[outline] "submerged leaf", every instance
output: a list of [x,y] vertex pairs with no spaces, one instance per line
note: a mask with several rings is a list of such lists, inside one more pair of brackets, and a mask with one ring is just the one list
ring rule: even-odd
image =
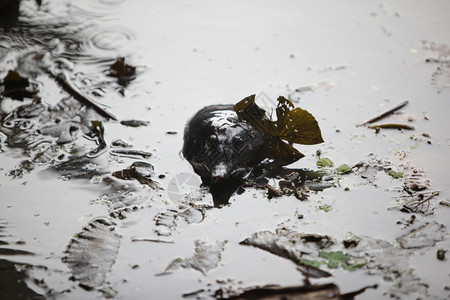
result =
[[365,259],[362,259],[352,260],[352,257],[346,254],[345,254],[341,251],[333,251],[329,252],[321,251],[319,253],[319,257],[321,257],[327,260],[328,260],[328,267],[331,268],[337,268],[340,266],[339,265],[345,270],[349,271],[353,271],[359,268],[362,268],[366,263]]
[[320,167],[332,167],[334,165],[332,161],[328,158],[321,158],[323,159],[319,159],[316,163],[317,166]]
[[178,258],[171,262],[165,271],[176,269],[180,267],[187,268],[191,268],[199,271],[205,275],[207,274],[207,272],[217,267],[221,260],[221,256],[224,250],[227,241],[220,241],[212,242],[202,239],[195,241],[195,252],[193,256],[188,258]]
[[403,173],[401,172],[396,172],[392,170],[388,172],[388,175],[395,179],[403,178]]

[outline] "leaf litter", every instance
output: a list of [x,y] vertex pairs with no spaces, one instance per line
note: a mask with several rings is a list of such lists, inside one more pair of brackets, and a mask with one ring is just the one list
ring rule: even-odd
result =
[[298,266],[298,270],[307,278],[316,278],[332,276],[333,269],[340,268],[349,272],[360,269],[369,275],[381,276],[386,283],[390,283],[389,295],[393,297],[401,297],[412,294],[427,295],[428,285],[416,275],[410,261],[411,256],[416,248],[432,247],[437,242],[448,238],[448,233],[444,227],[436,222],[430,222],[420,228],[413,230],[397,239],[398,245],[386,241],[365,236],[355,236],[339,243],[331,237],[323,235],[299,233],[291,229],[283,228],[277,228],[275,232],[267,231],[256,232],[250,237],[241,242],[241,244],[256,247],[292,261]]
[[79,233],[69,242],[66,251],[66,256],[62,259],[68,266],[71,271],[73,279],[79,282],[80,286],[89,290],[99,288],[105,283],[105,278],[116,258],[120,242],[120,235],[115,230],[113,222],[107,218],[97,218],[92,221]]
[[169,271],[174,270],[180,267],[185,268],[191,268],[201,272],[204,276],[211,270],[217,267],[221,260],[221,256],[227,241],[218,241],[212,242],[205,239],[199,239],[194,242],[195,250],[193,256],[188,258],[178,258],[172,261],[167,267],[165,271]]

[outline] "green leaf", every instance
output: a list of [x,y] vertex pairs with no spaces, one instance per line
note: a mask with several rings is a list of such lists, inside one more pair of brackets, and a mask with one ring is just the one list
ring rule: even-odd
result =
[[322,263],[318,261],[302,258],[299,260],[299,264],[301,264],[314,267],[317,268],[319,268],[320,267]]
[[328,158],[321,158],[323,159],[319,159],[316,163],[317,166],[320,167],[332,167],[334,165],[332,161]]
[[387,174],[395,179],[403,178],[403,173],[401,172],[396,172],[392,170],[388,172],[389,173]]
[[336,169],[337,173],[342,175],[343,174],[348,174],[352,172],[352,169],[346,164],[344,164],[342,165]]
[[345,254],[341,251],[329,252],[322,251],[320,252],[319,253],[319,257],[323,258],[327,260],[328,260],[328,267],[331,268],[336,268],[340,265],[344,270],[351,271],[363,267],[366,263],[366,261],[362,258],[363,259],[358,259],[354,261],[350,256]]
[[318,207],[320,211],[321,210],[325,212],[327,212],[331,211],[332,207],[329,205],[322,205]]
[[260,108],[255,102],[255,95],[250,95],[237,103],[233,108],[241,120],[243,120],[256,129],[266,133],[274,138],[269,140],[266,146],[265,155],[270,158],[281,160],[287,163],[291,163],[300,159],[305,156],[289,144],[283,141],[284,140],[290,143],[308,144],[309,145],[323,142],[320,129],[317,122],[309,112],[300,108],[295,108],[291,101],[281,96],[278,99],[278,104],[276,110],[277,120],[273,121],[268,117],[265,110]]
[[278,99],[278,104],[276,110],[277,120],[273,121],[268,118],[265,110],[259,108],[255,101],[255,95],[251,95],[237,103],[234,108],[240,119],[244,120],[249,124],[255,128],[265,132],[275,137],[278,137],[289,142],[309,145],[321,143],[323,142],[320,129],[316,120],[309,112],[300,108],[295,108],[291,101],[281,96]]
[[345,263],[342,264],[343,269],[349,271],[353,271],[357,269],[362,268],[366,263],[367,262],[363,259],[359,259],[352,263],[351,264]]

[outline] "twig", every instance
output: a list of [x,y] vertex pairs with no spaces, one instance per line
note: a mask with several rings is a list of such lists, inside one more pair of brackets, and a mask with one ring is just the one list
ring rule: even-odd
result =
[[145,159],[151,157],[152,155],[152,153],[139,150],[114,150],[110,152],[111,155],[118,156],[125,156],[133,158],[137,157],[141,157]]
[[386,124],[380,124],[367,126],[368,128],[375,129],[379,128],[396,129],[401,129],[412,130],[416,129],[412,126],[404,124],[388,123]]
[[172,244],[175,242],[172,240],[163,240],[159,239],[145,238],[139,238],[135,237],[130,240],[133,242],[140,242],[142,241],[147,242],[164,243],[168,243]]
[[95,109],[98,113],[104,117],[117,121],[117,117],[103,108],[93,100],[85,96],[79,91],[77,87],[70,83],[67,79],[64,73],[53,74],[51,71],[47,71],[48,74],[57,81],[58,84],[67,92],[76,99],[81,102]]
[[407,100],[401,103],[389,110],[367,121],[359,125],[357,125],[358,127],[361,126],[365,126],[368,124],[375,122],[384,118],[389,115],[405,106],[409,101]]

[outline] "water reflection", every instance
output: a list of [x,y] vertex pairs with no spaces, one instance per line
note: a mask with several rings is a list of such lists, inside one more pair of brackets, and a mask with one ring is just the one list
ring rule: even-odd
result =
[[38,300],[43,299],[49,299],[49,295],[43,295],[38,293],[32,289],[28,287],[27,282],[29,278],[27,274],[28,269],[32,268],[32,265],[22,264],[18,264],[8,260],[4,259],[0,259],[0,294],[2,297],[2,299],[34,299]]
[[[19,179],[36,170],[40,166],[49,167],[53,172],[53,178],[59,176],[65,180],[78,179],[96,183],[103,193],[102,201],[108,204],[112,218],[125,215],[124,209],[131,205],[141,204],[150,194],[149,188],[143,188],[136,184],[124,182],[107,175],[113,173],[104,164],[110,142],[105,140],[103,122],[116,119],[99,100],[109,88],[120,85],[122,89],[135,77],[120,71],[112,75],[110,67],[116,60],[121,48],[126,48],[135,37],[132,32],[120,27],[110,27],[99,24],[108,16],[101,8],[112,7],[117,1],[94,1],[83,7],[68,1],[46,1],[41,6],[39,1],[1,1],[0,57],[2,86],[0,100],[0,151],[15,151],[19,164],[12,170],[6,170],[11,178]],[[13,263],[7,259],[0,259],[0,292],[2,299],[40,299],[44,297],[30,289],[27,284],[29,270],[33,270],[33,265]],[[0,257],[34,255],[27,250],[11,246],[6,239],[8,228],[1,224],[0,229]],[[115,254],[110,256],[109,264],[102,264],[102,260],[86,262],[84,256],[76,258],[74,263],[101,266],[107,272],[115,259]],[[121,64],[126,70],[131,70],[131,66]],[[94,257],[102,257],[103,253],[99,252]],[[95,238],[101,243],[102,235]],[[120,236],[116,235],[117,246]]]

